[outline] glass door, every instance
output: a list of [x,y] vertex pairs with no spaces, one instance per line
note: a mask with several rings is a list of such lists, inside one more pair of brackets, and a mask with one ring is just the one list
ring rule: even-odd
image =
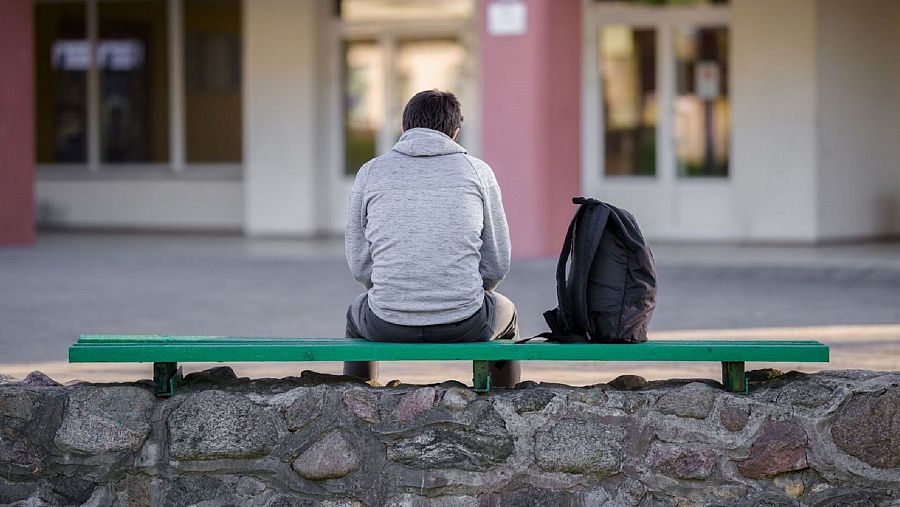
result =
[[[433,37],[411,37],[402,33],[383,35],[377,39],[357,39],[344,41],[344,73],[343,77],[344,95],[344,171],[346,175],[355,175],[361,165],[372,158],[391,149],[401,134],[402,110],[408,100],[417,92],[432,89],[453,91],[463,104],[464,117],[473,117],[468,112],[474,107],[470,100],[472,85],[471,72],[467,67],[471,61],[470,52],[460,37],[449,36]],[[464,143],[471,138],[464,127],[459,142]]]
[[585,67],[582,184],[585,192],[633,211],[647,234],[656,237],[689,238],[722,237],[733,224],[730,173],[730,104],[729,9],[727,5],[639,5],[601,2],[592,5],[585,21],[584,63]]
[[729,32],[726,26],[711,26],[681,25],[676,28],[674,34],[676,67],[675,120],[675,134],[677,174],[680,178],[703,177],[727,177],[729,173],[730,152],[729,49]]
[[338,233],[344,229],[347,198],[357,172],[365,162],[390,150],[401,135],[402,110],[409,98],[419,91],[437,88],[455,93],[461,102],[465,121],[458,141],[476,156],[480,150],[477,37],[478,33],[476,0],[340,0],[333,3],[339,8],[331,13],[334,28],[330,35],[329,54],[326,58],[321,83],[327,111],[322,118],[324,128],[328,128],[321,184],[323,198],[319,209],[325,229]]
[[657,29],[650,27],[636,27],[625,25],[610,25],[599,28],[598,36],[604,133],[603,138],[604,147],[603,166],[606,176],[656,176],[656,156],[658,116],[657,73]]

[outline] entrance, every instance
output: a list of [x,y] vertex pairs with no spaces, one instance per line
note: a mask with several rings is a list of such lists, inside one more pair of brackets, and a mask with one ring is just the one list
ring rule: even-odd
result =
[[729,6],[721,5],[640,6],[609,2],[590,3],[585,15],[584,57],[582,187],[586,193],[633,211],[647,235],[660,238],[724,238],[735,235],[730,162],[731,156]]
[[471,0],[454,0],[438,2],[373,2],[364,0],[344,1],[338,28],[339,39],[336,43],[341,86],[338,115],[341,119],[338,144],[333,151],[332,208],[329,215],[338,221],[332,224],[332,230],[343,230],[347,198],[355,176],[361,165],[372,158],[390,150],[401,134],[402,110],[408,100],[417,92],[432,88],[454,92],[462,103],[464,120],[459,142],[475,155],[479,152],[479,105],[476,90],[477,85],[475,45],[477,30],[475,23],[475,2]]

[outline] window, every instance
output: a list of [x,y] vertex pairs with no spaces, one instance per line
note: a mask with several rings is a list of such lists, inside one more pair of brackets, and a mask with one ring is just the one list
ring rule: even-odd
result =
[[177,171],[187,163],[236,163],[241,161],[241,139],[240,0],[112,0],[53,2],[37,0],[35,12],[36,123],[37,161],[42,164],[76,163],[93,171],[115,170],[123,165],[159,168],[164,164]]
[[240,162],[242,157],[241,61],[240,5],[238,0],[212,2],[208,0],[186,0],[184,4],[185,62],[185,114],[186,160],[190,163]]
[[86,34],[85,8],[83,3],[67,3],[38,4],[35,9],[35,22],[38,28],[35,40],[35,69],[36,89],[35,98],[37,159],[38,163],[83,163],[87,161],[87,72],[90,62],[90,52]]
[[604,158],[605,173],[610,176],[652,176],[656,174],[656,135],[658,122],[656,85],[656,30],[638,28],[622,25],[605,26],[600,29],[599,45],[605,151]]
[[[475,32],[474,17],[475,0],[345,0],[337,2],[343,29],[343,134],[344,174],[352,176],[368,160],[390,149],[400,135],[403,106],[417,92],[430,89],[438,89],[454,92],[461,102],[465,119],[475,118],[473,95],[474,80],[471,69],[474,61],[470,41]],[[464,144],[470,135],[464,125],[458,140]]]
[[164,2],[155,1],[98,2],[98,35],[96,57],[100,85],[99,102],[100,147],[101,161],[105,163],[140,162],[165,162],[169,160],[169,116],[168,111],[169,89],[166,22],[166,6]]
[[344,126],[345,174],[355,174],[362,164],[376,156],[379,131],[385,126],[385,108],[384,104],[386,67],[384,53],[375,41],[353,41],[345,44],[345,119]]
[[676,72],[675,125],[677,173],[682,177],[713,176],[723,177],[728,175],[730,144],[729,74],[728,61],[728,30],[724,27],[699,27],[681,26],[675,32]]
[[[407,40],[398,42],[395,63],[395,70],[398,84],[396,88],[399,93],[395,100],[402,118],[402,108],[411,97],[421,91],[431,89],[454,91],[465,108],[467,99],[460,91],[464,89],[463,76],[463,66],[467,54],[463,46],[456,40]],[[397,124],[395,128],[395,138],[400,136],[401,125]]]

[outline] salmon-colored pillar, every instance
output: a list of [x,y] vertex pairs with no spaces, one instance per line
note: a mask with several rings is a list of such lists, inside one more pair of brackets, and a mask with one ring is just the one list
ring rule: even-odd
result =
[[33,0],[4,0],[0,15],[0,245],[31,244],[35,240],[34,221],[34,102],[33,63]]
[[500,183],[511,232],[513,255],[518,258],[557,256],[567,227],[575,208],[570,199],[580,191],[581,0],[481,0],[482,89],[483,157],[493,168]]

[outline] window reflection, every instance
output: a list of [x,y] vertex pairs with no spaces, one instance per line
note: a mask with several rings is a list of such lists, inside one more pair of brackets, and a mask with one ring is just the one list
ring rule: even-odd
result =
[[[467,52],[457,40],[449,40],[427,40],[403,41],[398,46],[396,61],[396,74],[398,81],[398,91],[397,104],[400,113],[408,100],[415,94],[421,91],[433,89],[456,92],[464,110],[469,102],[464,96],[459,96],[459,91],[463,89],[463,68]],[[394,132],[399,136],[401,125],[397,125]],[[465,118],[465,109],[462,114]]]
[[240,4],[238,0],[185,0],[184,5],[185,138],[186,144],[186,159],[188,163],[240,162],[242,158],[241,65]]
[[656,31],[652,29],[639,29],[626,26],[608,26],[600,29],[599,45],[600,67],[602,81],[605,158],[605,175],[656,175],[656,134],[657,122],[656,65]]
[[384,53],[375,41],[350,41],[345,44],[345,90],[344,113],[345,170],[347,174],[355,174],[360,166],[376,155],[378,132],[385,124],[385,77],[386,67]]
[[165,2],[155,0],[121,2],[99,2],[98,7],[98,67],[100,74],[100,125],[101,161],[106,162],[164,162],[168,160],[168,73],[166,11]]
[[675,106],[676,155],[678,174],[682,176],[728,176],[730,137],[729,71],[728,64],[728,29],[723,27],[707,28],[681,27],[676,32],[676,72],[677,82]]
[[48,163],[85,162],[87,157],[87,70],[90,63],[90,47],[86,39],[85,6],[83,2],[51,4],[40,3],[35,5],[35,39],[36,131],[37,163]]

